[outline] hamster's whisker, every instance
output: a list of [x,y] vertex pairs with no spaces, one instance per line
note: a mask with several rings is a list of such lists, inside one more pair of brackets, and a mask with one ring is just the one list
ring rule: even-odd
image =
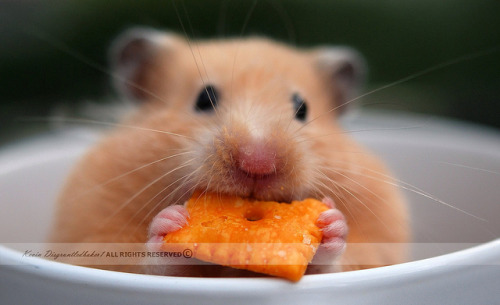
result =
[[477,167],[470,166],[463,164],[454,163],[443,161],[437,162],[440,163],[452,166],[459,167],[472,170],[479,171],[487,173],[496,175],[500,175],[500,172],[486,169]]
[[[210,184],[213,177],[213,175],[209,175],[210,172],[212,172],[212,170],[209,171],[206,171],[200,176],[196,178],[197,181],[192,183],[195,187],[199,187],[202,182],[208,177],[210,177],[209,181],[208,181],[207,185],[202,192],[202,194],[204,194],[208,193],[209,188],[209,184]],[[205,164],[208,159],[212,158],[214,154],[209,154],[202,163]],[[203,164],[202,166],[198,167],[197,171],[201,171],[204,166]],[[216,163],[212,164],[212,169],[216,165],[214,164]],[[188,177],[192,180],[194,180],[195,178]],[[188,181],[187,180],[182,183],[188,183]]]
[[[425,126],[425,123],[421,124],[412,126],[392,127],[382,128],[372,128],[352,130],[342,130],[338,132],[333,132],[331,133],[308,137],[308,138],[298,142],[298,143],[307,141],[311,141],[315,139],[337,135],[349,134],[365,132],[384,131],[401,131],[415,129],[419,129]],[[291,138],[294,139],[300,136],[298,133],[301,129],[305,127],[305,125],[304,125],[298,128],[294,133],[295,133],[294,137]]]
[[496,53],[500,51],[500,45],[496,45],[496,46],[483,50],[467,54],[433,65],[390,83],[369,91],[360,95],[332,108],[328,111],[319,115],[310,121],[305,124],[309,124],[316,120],[320,117],[328,114],[335,111],[340,108],[345,106],[353,102],[365,97],[390,88],[420,77],[456,64],[476,59],[485,56]]
[[142,205],[140,209],[133,215],[121,231],[122,233],[126,229],[129,224],[132,223],[139,213],[146,208],[150,208],[148,212],[138,223],[132,234],[135,234],[137,231],[146,220],[149,219],[152,213],[158,210],[158,209],[165,200],[176,193],[183,185],[182,183],[152,207],[149,207],[150,203],[162,193],[168,189],[168,188],[181,180],[185,180],[191,176],[192,176],[198,171],[196,170],[192,172],[183,176],[170,184],[159,192],[146,203]]
[[[198,186],[195,182],[196,176],[201,170],[200,167],[189,174],[185,175],[182,182],[166,197],[161,200],[155,207],[155,208],[159,205],[163,204],[170,197],[177,197],[176,201],[170,202],[168,204],[169,206],[174,205],[176,205],[180,203],[179,201],[183,198],[189,193],[194,191]],[[184,193],[179,196],[175,196],[175,194],[179,191],[185,186],[191,184],[192,185],[191,187],[187,189]]]
[[[327,194],[322,190],[326,189],[330,191],[322,182],[316,179],[312,179],[309,181],[307,181],[306,185],[308,189],[310,189],[313,194],[315,194],[316,199],[322,199],[318,196],[324,197],[322,198],[327,197]],[[292,198],[296,198],[294,197],[292,196]],[[319,195],[319,196],[317,195],[318,193]]]
[[258,1],[259,0],[254,0],[249,10],[248,11],[242,26],[242,28],[239,35],[240,38],[243,37],[245,31],[247,27],[253,13],[257,5]]
[[[182,176],[163,188],[152,197],[145,203],[140,206],[142,207],[138,209],[132,216],[127,224],[127,225],[134,220],[137,215],[144,209],[149,207],[150,203],[167,190],[173,185],[182,180],[186,178],[186,176],[190,176],[191,175],[187,174],[183,176]],[[159,203],[155,204],[155,208],[151,209],[150,208],[150,213],[148,213],[145,217],[149,216],[152,211],[156,209],[164,200],[166,198],[175,192],[176,188],[165,197],[162,198]],[[195,172],[191,173],[192,174]]]
[[288,35],[289,43],[293,45],[297,44],[296,37],[296,31],[293,24],[291,16],[290,16],[285,7],[282,6],[281,2],[275,1],[268,1],[267,3],[271,5],[277,13],[282,22],[284,28],[285,28]]
[[[316,173],[318,173],[320,177],[321,178],[326,179],[335,188],[336,192],[333,192],[338,199],[341,200],[342,204],[344,205],[346,209],[349,209],[349,206],[347,204],[348,199],[344,193],[342,191],[340,187],[340,183],[339,182],[332,179],[329,179],[328,175],[327,175],[322,171],[320,167],[316,167]],[[323,187],[327,187],[327,190],[331,190],[331,187],[326,186],[324,183],[322,183]],[[322,181],[319,178],[318,181]]]
[[107,126],[116,127],[127,128],[146,131],[170,135],[187,139],[194,140],[193,138],[188,136],[171,132],[149,128],[127,124],[114,123],[89,119],[78,118],[60,117],[50,117],[46,118],[34,117],[25,117],[21,120],[28,121],[48,121],[70,123],[79,123],[100,125]]
[[42,31],[32,26],[28,27],[27,25],[22,25],[24,26],[23,30],[28,34],[33,36],[42,41],[48,44],[52,47],[72,57],[82,63],[98,71],[107,75],[116,80],[118,80],[143,92],[153,97],[166,104],[168,104],[168,101],[142,86],[123,77],[117,73],[112,72],[111,70],[102,65],[97,63],[60,40],[52,36],[46,32],[42,32]]
[[138,191],[131,197],[123,203],[109,216],[105,219],[104,218],[103,224],[102,226],[112,219],[127,206],[136,198],[141,194],[152,186],[172,173],[189,165],[195,158],[192,159],[185,162],[179,166],[161,175],[157,178],[152,181]]
[[[367,173],[362,173],[346,169],[343,171],[353,174],[362,175],[365,177],[382,182],[401,188],[402,185],[408,188],[406,190],[414,192],[415,191],[420,192],[429,196],[437,200],[432,194],[426,192],[420,188],[404,181],[391,176],[379,171],[377,171],[365,166],[358,165],[359,168],[377,175],[378,176],[372,176],[365,174]],[[335,160],[335,162],[340,163],[348,163],[347,161]],[[385,178],[388,180],[381,179]]]
[[[378,221],[381,224],[386,228],[388,232],[392,232],[392,231],[382,219],[366,204],[356,195],[348,188],[339,183],[336,184],[341,188],[341,189],[347,193],[358,202],[372,214]],[[327,169],[346,178],[356,183],[355,181],[349,178],[337,171],[332,168]],[[370,192],[380,199],[384,200],[379,196],[377,195],[372,192],[367,188],[358,183],[357,184],[366,190]],[[331,181],[333,181],[331,178],[325,175],[324,179],[325,178]],[[386,202],[385,199],[384,202]]]
[[347,199],[343,193],[340,188],[340,184],[339,182],[332,179],[329,179],[329,177],[319,169],[315,170],[315,171],[319,176],[321,178],[325,179],[334,187],[336,191],[333,191],[331,187],[327,185],[319,179],[316,179],[314,183],[319,187],[320,187],[327,190],[332,191],[332,193],[336,198],[340,200],[341,203],[348,211],[349,207],[347,204]]
[[[123,233],[123,232],[127,227],[142,210],[149,205],[150,202],[160,194],[162,193],[172,185],[176,182],[182,179],[184,177],[181,177],[181,178],[168,185],[168,186],[164,188],[159,192],[145,204],[133,214],[133,215],[126,224],[122,226],[122,230],[121,230],[115,235],[118,236]],[[143,222],[144,220],[140,222],[139,222],[136,228],[133,232],[134,234],[136,231],[140,226]],[[150,210],[144,218],[145,219],[154,211],[154,207],[152,210]],[[159,206],[160,203],[156,204],[155,207]]]
[[[257,4],[257,0],[254,0],[250,9],[249,9],[242,26],[242,28],[239,35],[240,38],[243,37],[244,31],[245,31],[252,14]],[[234,55],[233,60],[231,74],[230,91],[230,95],[231,101],[233,98],[233,87],[235,70],[237,57],[239,52],[240,47],[239,44]]]
[[[172,1],[173,6],[180,24],[184,33],[186,42],[187,42],[190,51],[201,81],[204,87],[204,89],[208,96],[212,107],[217,117],[219,116],[216,105],[217,101],[213,101],[208,91],[207,86],[195,54],[193,50],[193,44],[187,32],[184,22],[183,22],[176,4],[175,1]],[[195,44],[197,49],[201,64],[202,64],[205,74],[209,81],[209,78],[205,63],[204,63],[202,55],[198,44]],[[182,4],[183,8],[187,17],[187,21],[192,33],[194,33],[193,27],[190,20],[189,15],[183,1]]]
[[[329,180],[327,179],[337,190],[337,192],[331,192],[332,195],[338,199],[340,203],[345,209],[349,214],[356,224],[359,226],[359,222],[358,221],[354,216],[354,215],[350,209],[354,207],[347,204],[347,200],[343,194],[339,189],[339,187],[338,182],[337,182],[333,180]],[[328,190],[332,189],[324,183],[319,180],[315,180],[313,183],[315,184],[317,189],[319,189],[323,188]],[[325,174],[320,171],[316,172],[322,176],[327,177]]]
[[[286,129],[288,131],[289,128],[295,117],[301,108],[305,103],[305,100],[302,100],[302,102],[298,108],[297,106],[297,108],[293,114],[293,115],[290,119],[289,123]],[[307,122],[300,127],[293,133],[296,134],[304,127],[310,125]]]
[[[350,154],[356,154],[363,155],[372,156],[373,154],[367,151],[363,151],[345,150],[337,149],[333,149],[330,151],[335,153]],[[302,141],[296,142],[299,143],[309,142],[306,140]],[[333,160],[336,162],[341,161],[339,160]]]
[[[334,173],[348,180],[357,185],[368,192],[370,194],[371,194],[386,204],[389,205],[389,204],[386,199],[383,198],[379,195],[372,191],[367,187],[358,182],[350,177],[340,172],[345,170],[343,169],[336,170],[332,167],[320,166],[320,168]],[[326,175],[324,177],[330,180],[334,180],[333,179]],[[349,172],[349,169],[344,171]]]
[[[164,202],[171,196],[176,193],[179,189],[185,185],[191,177],[196,177],[195,175],[202,170],[202,167],[200,166],[189,174],[178,180],[184,179],[184,181],[175,189],[168,195],[161,200],[155,207],[155,208]],[[209,155],[201,162],[202,164],[206,163],[206,161],[213,155]],[[179,199],[172,203],[167,204],[170,205],[177,204]],[[193,183],[194,187],[198,187],[198,183]],[[187,192],[182,195],[184,196]],[[193,188],[189,189],[192,190]]]
[[415,79],[419,77],[444,68],[460,63],[467,61],[476,59],[485,56],[496,53],[500,51],[500,45],[489,48],[488,49],[466,54],[434,65],[421,70],[400,79],[388,84],[372,90],[356,97],[334,108],[329,111],[334,111],[337,109],[362,98],[375,93],[395,86],[408,81]]
[[[365,173],[360,173],[350,170],[345,169],[344,171],[354,174],[363,174],[363,177],[366,177],[374,179],[380,179],[377,181],[386,182],[384,183],[390,182],[394,183],[399,187],[400,185],[404,185],[414,190],[416,190],[420,192],[425,193],[430,196],[432,196],[432,195],[419,188],[416,186],[394,177],[379,171],[373,170],[373,169],[366,166],[358,165],[357,166],[357,167],[387,179],[388,180],[384,180],[379,177],[366,175]],[[338,160],[333,161],[337,163],[347,164],[349,163],[348,161]]]
[[[157,210],[160,205],[170,197],[173,197],[184,185],[188,183],[190,178],[191,179],[200,169],[199,167],[198,169],[188,174],[184,175],[181,179],[185,180],[177,186],[170,194],[165,197],[151,208],[150,209],[150,210],[143,218],[139,223],[134,231],[135,233],[139,227],[147,220],[148,220],[152,213]],[[177,199],[173,202],[171,202],[167,205],[170,206],[179,204],[180,199],[185,197],[188,193],[193,192],[197,186],[196,183],[193,183],[193,186],[188,189],[182,194],[179,196],[177,196]]]
[[106,181],[93,186],[86,190],[76,195],[74,199],[72,201],[76,200],[98,188],[105,186],[122,178],[126,177],[126,176],[145,168],[155,164],[175,157],[182,156],[187,154],[194,153],[191,151],[186,151],[184,152],[168,156],[148,163],[126,172],[117,176]]
[[[210,183],[211,183],[214,176],[215,175],[210,175],[207,173],[213,173],[213,168],[215,167],[215,163],[213,163],[210,171],[207,171],[205,175],[203,176],[208,176],[210,177],[207,183],[207,185],[204,192],[202,193],[207,193],[210,188]],[[202,181],[207,178],[205,177],[203,177],[199,180]],[[213,156],[213,155],[214,154],[210,155]]]
[[[395,182],[381,179],[379,177],[367,175],[368,174],[348,170],[343,168],[343,171],[348,172],[352,174],[362,175],[367,178],[388,184],[411,192],[424,197],[432,201],[443,205],[465,214],[483,222],[488,222],[484,219],[468,212],[442,200],[428,193],[423,191],[412,185],[399,180],[394,180]],[[397,182],[402,182],[402,184],[398,183]],[[369,171],[366,167],[365,169]],[[372,172],[376,173],[375,171]]]

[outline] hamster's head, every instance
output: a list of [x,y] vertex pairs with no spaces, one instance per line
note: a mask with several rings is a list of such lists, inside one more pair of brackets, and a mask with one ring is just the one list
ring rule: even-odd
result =
[[158,159],[174,153],[179,156],[165,172],[177,170],[182,173],[170,180],[187,194],[197,189],[233,194],[264,200],[289,201],[310,196],[322,197],[339,188],[332,180],[343,180],[344,169],[352,167],[354,144],[338,125],[336,118],[348,105],[363,77],[363,64],[357,53],[349,48],[326,47],[302,50],[261,38],[197,41],[187,40],[173,34],[146,29],[134,29],[127,32],[115,42],[111,54],[116,87],[124,97],[135,102],[139,109],[133,120],[134,124],[152,129],[174,133],[180,136],[166,134],[149,144],[142,143],[142,150],[165,151]]

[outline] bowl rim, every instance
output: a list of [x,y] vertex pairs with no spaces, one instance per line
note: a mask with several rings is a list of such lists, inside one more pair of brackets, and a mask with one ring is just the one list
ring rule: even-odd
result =
[[306,275],[296,284],[283,279],[266,277],[238,278],[208,278],[161,276],[118,272],[91,268],[67,264],[34,257],[23,260],[19,259],[23,253],[0,244],[0,256],[3,262],[0,267],[55,280],[61,282],[69,282],[89,285],[105,289],[114,288],[154,291],[161,293],[180,292],[184,290],[190,293],[209,293],[217,289],[217,293],[236,294],[246,293],[253,294],[257,293],[262,294],[275,293],[281,289],[289,289],[291,285],[297,289],[315,290],[327,287],[339,289],[344,289],[354,286],[367,288],[379,286],[382,279],[384,284],[426,278],[438,274],[442,275],[474,266],[500,266],[500,238],[489,242],[454,252],[429,258],[394,265],[369,269],[335,273]]

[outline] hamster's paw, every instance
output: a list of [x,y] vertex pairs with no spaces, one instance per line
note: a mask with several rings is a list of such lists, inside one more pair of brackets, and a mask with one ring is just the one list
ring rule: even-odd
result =
[[341,255],[344,251],[346,246],[346,241],[345,241],[348,231],[348,226],[344,216],[341,211],[335,208],[335,204],[331,198],[326,198],[322,201],[331,208],[330,209],[320,214],[316,223],[323,233],[321,244],[316,255],[321,260],[327,260],[330,262]]
[[166,234],[174,232],[182,228],[186,224],[189,217],[189,213],[184,206],[177,205],[173,205],[168,207],[164,209],[154,217],[149,228],[148,237],[148,241],[146,245],[150,251],[160,251],[160,246],[161,248],[163,238]]

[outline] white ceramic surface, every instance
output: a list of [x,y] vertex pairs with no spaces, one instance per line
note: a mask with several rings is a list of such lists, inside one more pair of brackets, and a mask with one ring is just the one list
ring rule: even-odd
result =
[[[42,242],[51,219],[51,206],[64,177],[74,161],[95,138],[94,134],[79,130],[59,132],[27,142],[4,148],[0,153],[0,242],[5,245],[0,247],[0,304],[288,304],[500,304],[500,132],[459,123],[393,113],[364,115],[345,119],[345,126],[355,137],[382,156],[400,179],[421,191],[405,191],[410,203],[415,241],[413,252],[414,261],[394,266],[344,273],[306,276],[298,283],[293,284],[280,279],[260,278],[234,279],[181,278],[126,274],[73,266],[35,258],[22,261],[20,252],[13,249],[16,243]],[[428,195],[455,206],[450,207],[430,199]],[[449,248],[458,250],[448,254]]]

